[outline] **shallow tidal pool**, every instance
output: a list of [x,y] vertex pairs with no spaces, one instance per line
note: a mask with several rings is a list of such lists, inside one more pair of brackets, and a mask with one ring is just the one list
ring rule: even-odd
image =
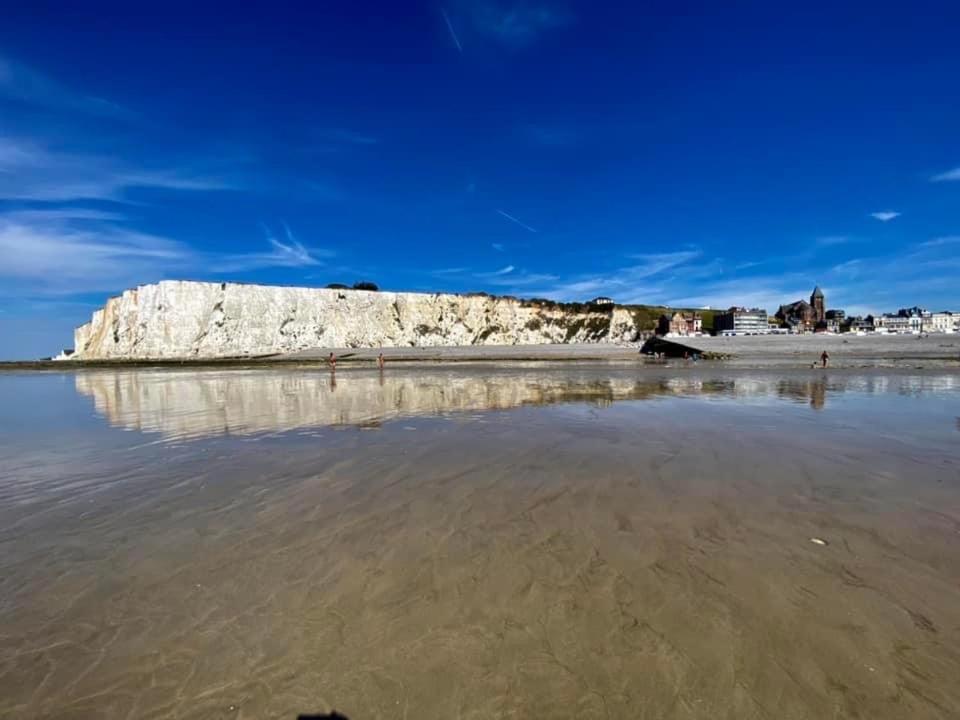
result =
[[749,371],[578,364],[477,365],[359,370],[114,370],[0,374],[0,718],[288,718],[335,709],[349,718],[960,718],[960,376],[952,372]]

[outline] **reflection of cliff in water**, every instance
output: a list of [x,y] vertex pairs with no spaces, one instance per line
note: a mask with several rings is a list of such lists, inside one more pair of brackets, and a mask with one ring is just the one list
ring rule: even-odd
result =
[[325,372],[249,370],[207,371],[137,370],[85,372],[76,374],[76,391],[92,397],[96,410],[113,425],[175,437],[193,437],[224,434],[242,435],[307,427],[366,424],[398,417],[500,409],[569,402],[590,402],[602,407],[617,401],[649,399],[668,396],[720,396],[742,399],[776,399],[807,403],[818,409],[823,408],[830,393],[854,390],[862,392],[887,391],[889,379],[847,377],[830,383],[826,378],[784,378],[776,375],[717,378],[695,376],[642,377],[635,371],[608,371],[593,369],[475,370],[391,368],[385,373],[361,371],[340,373],[336,378]]

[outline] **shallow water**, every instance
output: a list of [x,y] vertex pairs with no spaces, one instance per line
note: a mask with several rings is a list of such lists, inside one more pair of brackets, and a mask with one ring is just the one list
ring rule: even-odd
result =
[[777,373],[593,366],[515,367],[349,369],[337,375],[303,370],[200,371],[134,370],[0,376],[0,718],[288,718],[334,708],[355,720],[366,718],[831,718],[951,718],[960,712],[960,375],[835,372]]

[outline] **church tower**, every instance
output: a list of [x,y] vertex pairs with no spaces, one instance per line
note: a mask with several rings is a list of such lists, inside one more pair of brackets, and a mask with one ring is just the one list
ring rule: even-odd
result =
[[816,286],[811,296],[810,303],[813,310],[814,318],[815,323],[821,323],[825,322],[825,316],[826,312],[825,303],[825,298],[824,294],[820,288]]

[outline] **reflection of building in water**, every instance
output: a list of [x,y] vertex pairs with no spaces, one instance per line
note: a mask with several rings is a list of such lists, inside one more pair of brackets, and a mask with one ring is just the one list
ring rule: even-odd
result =
[[808,384],[810,403],[813,408],[818,410],[824,408],[826,397],[826,381],[821,379],[822,380],[815,380]]
[[[826,378],[784,379],[778,383],[778,393],[781,397],[809,403],[815,409],[823,409],[826,403],[828,384]],[[835,389],[839,391],[846,387],[838,384]]]

